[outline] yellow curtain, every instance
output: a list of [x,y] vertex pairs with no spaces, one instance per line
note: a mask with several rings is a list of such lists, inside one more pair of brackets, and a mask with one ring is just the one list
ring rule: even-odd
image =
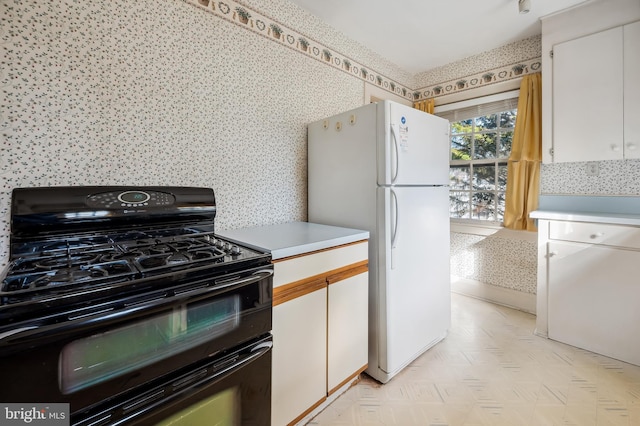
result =
[[421,111],[428,112],[426,113],[433,114],[434,112],[434,98],[430,98],[432,99],[428,99],[417,102],[414,103],[414,108],[418,109]]
[[535,231],[536,227],[533,220],[529,218],[529,213],[537,208],[538,204],[541,154],[542,153],[541,130],[541,73],[525,75],[521,83],[518,104],[518,110],[511,152],[508,163],[506,197],[505,202],[504,226],[511,229]]

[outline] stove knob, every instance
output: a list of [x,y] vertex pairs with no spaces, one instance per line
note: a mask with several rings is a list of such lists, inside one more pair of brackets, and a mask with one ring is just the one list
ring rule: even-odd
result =
[[231,247],[231,251],[230,251],[232,255],[236,256],[242,253],[241,249],[238,246],[234,245]]
[[224,242],[222,240],[218,240],[215,242],[215,246],[220,249],[223,249],[224,245]]
[[224,242],[224,246],[223,250],[226,252],[229,252],[230,251],[232,246],[231,243],[227,242],[225,244]]

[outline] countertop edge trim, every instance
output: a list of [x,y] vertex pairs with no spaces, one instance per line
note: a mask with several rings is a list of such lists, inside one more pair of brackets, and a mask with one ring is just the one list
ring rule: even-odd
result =
[[289,256],[285,257],[276,257],[272,255],[272,263],[284,262],[289,260],[306,256],[310,256],[319,253],[339,249],[341,248],[359,244],[368,243],[368,239],[363,239],[354,241],[337,245],[333,245],[315,250],[311,251],[307,251]]
[[634,226],[640,226],[640,215],[623,214],[613,213],[586,212],[568,211],[544,210],[538,210],[531,213],[529,217],[536,219],[584,222],[599,223]]

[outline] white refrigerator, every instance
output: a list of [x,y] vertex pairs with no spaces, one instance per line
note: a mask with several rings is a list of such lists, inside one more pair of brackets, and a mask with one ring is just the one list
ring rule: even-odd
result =
[[384,384],[423,353],[446,336],[451,320],[450,276],[449,261],[450,250],[449,199],[449,121],[394,102],[385,101],[367,105],[308,125],[308,218],[310,222],[368,230],[370,234],[369,251],[369,355],[367,373]]

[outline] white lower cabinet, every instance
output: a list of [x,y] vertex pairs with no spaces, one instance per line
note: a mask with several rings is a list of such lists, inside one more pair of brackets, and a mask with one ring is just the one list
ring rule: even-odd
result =
[[272,425],[285,425],[297,418],[300,414],[326,397],[326,386],[327,292],[326,287],[273,307],[273,332],[272,393]]
[[327,390],[330,395],[348,381],[356,371],[360,371],[368,363],[368,351],[362,349],[368,347],[368,302],[368,273],[361,273],[346,279],[329,283],[328,290],[328,302],[327,379]]
[[282,426],[296,423],[315,410],[327,403],[329,396],[355,379],[368,365],[368,241],[361,242],[274,261],[273,356],[272,377],[272,425]]
[[538,291],[539,302],[543,305],[538,311],[538,329],[544,332],[545,321],[549,338],[640,366],[640,340],[637,335],[640,322],[640,227],[578,222],[540,220],[539,241],[541,245]]

